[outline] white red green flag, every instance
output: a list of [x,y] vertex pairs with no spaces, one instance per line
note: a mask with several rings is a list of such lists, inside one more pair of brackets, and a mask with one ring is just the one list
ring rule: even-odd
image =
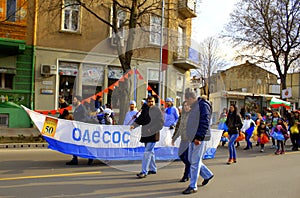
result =
[[270,102],[270,106],[273,108],[279,108],[281,106],[286,107],[284,108],[290,109],[291,103],[277,98],[273,97]]

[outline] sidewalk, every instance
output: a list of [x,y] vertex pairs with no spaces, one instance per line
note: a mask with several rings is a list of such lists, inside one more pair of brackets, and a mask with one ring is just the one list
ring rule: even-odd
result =
[[[0,137],[18,137],[22,135],[23,136],[28,137],[32,136],[36,137],[41,134],[40,133],[36,127],[31,127],[33,128],[0,128]],[[13,148],[20,148],[24,149],[29,148],[47,148],[48,146],[49,145],[45,142],[41,143],[0,143],[0,149]]]
[[0,128],[0,137],[17,137],[21,135],[26,136],[38,136],[40,134],[37,128],[35,127],[31,127],[33,128]]

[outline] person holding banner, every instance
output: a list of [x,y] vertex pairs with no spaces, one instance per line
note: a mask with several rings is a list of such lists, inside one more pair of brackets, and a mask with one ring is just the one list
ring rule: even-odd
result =
[[139,178],[144,178],[149,174],[156,174],[157,170],[157,169],[155,161],[155,156],[154,149],[155,145],[159,140],[160,135],[160,131],[163,127],[164,122],[163,115],[160,109],[156,106],[155,105],[155,98],[152,96],[148,96],[147,101],[147,106],[146,104],[142,106],[142,110],[140,115],[130,127],[130,129],[134,129],[140,125],[142,125],[140,142],[144,143],[145,145],[145,149],[142,161],[142,168],[141,172],[137,174],[138,179]]
[[131,102],[130,100],[129,107],[129,111],[126,113],[125,118],[123,124],[124,125],[132,125],[135,120],[137,116],[138,112],[136,109],[136,103],[133,99]]
[[97,96],[95,102],[95,111],[98,113],[100,113],[104,111],[105,107],[106,106],[102,105],[102,99],[103,101],[102,96],[98,95]]
[[[74,113],[73,111],[74,120],[84,122],[88,122],[89,118],[89,117],[88,113],[86,109],[82,103],[82,97],[78,95],[76,95],[75,97],[74,95],[73,101],[72,103],[75,108]],[[75,155],[73,155],[73,157],[71,161],[67,162],[66,161],[66,165],[78,165],[78,157]],[[93,159],[88,159],[88,165],[91,165],[93,161]]]
[[174,129],[178,120],[179,116],[179,113],[177,108],[173,106],[174,99],[172,98],[167,98],[166,101],[166,109],[164,111],[164,125],[165,127],[169,127],[170,129]]
[[207,148],[207,141],[209,141],[211,137],[210,125],[212,110],[211,104],[207,101],[207,97],[203,96],[197,99],[196,94],[188,90],[185,94],[185,99],[190,106],[191,106],[191,110],[187,122],[187,136],[189,141],[191,142],[189,146],[189,161],[191,165],[190,172],[190,183],[188,187],[181,193],[185,194],[189,194],[197,192],[198,187],[197,186],[197,181],[200,174],[204,179],[202,185],[206,185],[214,176],[213,174],[206,166],[202,161],[202,160]]

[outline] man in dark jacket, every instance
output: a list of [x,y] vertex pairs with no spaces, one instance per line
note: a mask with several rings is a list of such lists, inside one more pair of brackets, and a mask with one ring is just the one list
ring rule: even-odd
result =
[[189,194],[197,192],[197,182],[199,174],[205,179],[202,183],[203,186],[207,184],[209,180],[213,178],[213,173],[203,164],[202,159],[204,154],[206,150],[206,144],[210,139],[211,135],[210,130],[210,122],[212,110],[210,103],[207,100],[205,96],[197,99],[196,94],[188,90],[185,94],[185,100],[191,105],[191,109],[187,123],[187,135],[191,143],[189,149],[189,160],[191,165],[190,174],[190,186],[181,193],[185,194]]
[[[74,120],[84,122],[88,122],[89,119],[87,110],[86,109],[82,103],[82,97],[78,95],[73,97],[73,105],[75,108],[74,113],[73,111]],[[78,165],[78,157],[75,155],[73,155],[73,157],[71,161],[67,162],[66,161],[66,165]],[[88,159],[88,165],[92,165],[93,159]]]
[[155,107],[155,100],[153,96],[149,96],[147,99],[147,104],[143,105],[141,113],[139,117],[138,117],[130,128],[132,129],[137,127],[142,124],[140,143],[141,142],[145,144],[145,149],[142,161],[142,170],[138,175],[137,173],[138,178],[144,178],[149,174],[156,174],[157,170],[156,164],[155,163],[155,159],[154,148],[157,141],[159,141],[160,134],[160,130],[162,129],[164,121],[162,112],[161,111],[156,105]]

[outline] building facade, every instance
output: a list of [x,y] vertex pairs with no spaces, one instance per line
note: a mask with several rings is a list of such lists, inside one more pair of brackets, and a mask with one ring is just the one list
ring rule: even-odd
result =
[[[42,4],[35,7],[39,8],[37,19],[36,32],[35,76],[34,105],[36,110],[49,110],[58,108],[58,96],[63,94],[70,104],[74,94],[81,95],[85,99],[103,91],[104,103],[112,104],[114,110],[118,111],[120,97],[114,97],[119,89],[115,86],[124,75],[118,56],[114,34],[109,26],[72,0],[62,0],[50,1],[45,0]],[[130,98],[139,101],[149,94],[158,95],[163,99],[167,97],[176,98],[176,103],[178,107],[183,100],[184,89],[189,86],[189,70],[198,67],[198,56],[196,51],[192,49],[190,40],[191,30],[191,18],[195,16],[195,4],[189,3],[194,1],[171,0],[164,7],[164,18],[160,9],[144,17],[142,22],[143,28],[136,29],[131,67],[135,72],[131,75],[124,76],[132,81],[132,89]],[[109,22],[112,20],[112,12],[111,1],[106,1],[100,5],[90,5],[94,12],[103,19]],[[126,37],[130,31],[124,25],[124,30],[120,31],[123,46],[127,45]],[[118,23],[120,24],[128,18],[129,14],[120,10],[118,14]],[[162,55],[161,44],[165,45],[164,57],[167,68],[161,73],[161,65]],[[55,7],[62,8],[49,10],[50,5]],[[163,22],[163,34],[160,34],[160,29]],[[151,90],[147,89],[150,85]],[[151,0],[146,2],[150,4]]]
[[210,80],[211,84],[209,85],[210,95],[210,99],[213,105],[213,121],[214,123],[218,122],[219,116],[224,107],[228,109],[231,104],[234,104],[238,107],[239,111],[243,108],[247,112],[252,114],[259,113],[264,113],[264,108],[269,107],[269,103],[272,97],[280,98],[280,84],[277,83],[277,76],[270,72],[247,61],[245,63],[240,65],[234,66],[224,71],[220,71],[212,76]]
[[[0,97],[1,101],[0,116],[0,127],[8,128],[30,127],[31,122],[26,113],[23,109],[17,107],[17,105],[23,105],[33,109],[34,89],[34,72],[33,74],[34,62],[33,31],[33,21],[31,16],[29,18],[28,7],[32,6],[30,1],[24,0],[18,1],[1,1],[0,4]],[[19,119],[21,115],[23,119]]]

